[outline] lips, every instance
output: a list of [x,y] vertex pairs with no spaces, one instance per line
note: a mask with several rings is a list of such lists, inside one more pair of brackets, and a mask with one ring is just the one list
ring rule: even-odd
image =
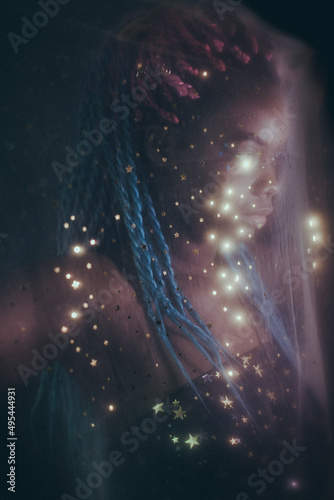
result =
[[262,209],[264,210],[259,210],[250,214],[245,214],[241,216],[241,219],[248,223],[251,226],[259,229],[260,228],[264,226],[266,222],[266,217],[271,214],[272,210],[266,209]]

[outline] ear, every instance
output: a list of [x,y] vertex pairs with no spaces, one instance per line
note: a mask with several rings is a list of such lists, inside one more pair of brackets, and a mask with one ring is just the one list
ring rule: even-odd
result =
[[145,135],[145,147],[147,155],[154,165],[159,166],[168,166],[172,160],[172,157],[175,158],[175,133],[172,127],[163,126],[156,124],[147,128]]

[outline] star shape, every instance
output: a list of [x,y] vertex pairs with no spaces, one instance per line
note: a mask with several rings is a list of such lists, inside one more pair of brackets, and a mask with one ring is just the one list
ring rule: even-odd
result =
[[173,405],[177,406],[181,403],[175,399],[172,403]]
[[215,377],[220,378],[220,372],[216,371]]
[[177,410],[173,410],[173,411],[175,414],[175,415],[174,419],[181,418],[179,419],[184,420],[184,418],[186,415],[186,411],[183,411],[181,405]]
[[133,169],[133,166],[128,165],[126,168],[126,172],[129,173],[131,173]]
[[232,403],[232,401],[228,400],[227,396],[226,395],[224,400],[221,396],[220,401],[223,405],[224,403],[224,407],[226,410],[227,406],[229,408],[233,408]]
[[244,357],[243,355],[240,359],[244,360],[243,361],[243,367],[246,368],[249,364],[249,360],[251,359],[251,355],[249,356],[244,355]]
[[195,254],[199,254],[199,249],[193,249],[193,253]]
[[260,368],[259,364],[255,366],[254,364],[253,367],[255,371],[255,373],[259,375],[262,379],[262,374],[263,370],[261,369]]
[[174,444],[178,443],[178,439],[180,438],[174,436],[172,439],[172,440]]
[[163,408],[162,408],[164,405],[164,403],[158,403],[152,408],[154,411],[156,416],[157,414],[157,413],[161,411],[164,412]]
[[185,181],[187,179],[187,175],[185,174],[181,174],[180,178],[181,176],[181,181]]
[[174,232],[174,237],[177,238],[179,237],[179,233],[177,231],[175,234]]
[[190,449],[192,449],[194,445],[199,445],[199,443],[197,441],[198,435],[194,436],[193,437],[190,433],[189,435],[189,438],[185,443],[190,445]]
[[242,416],[242,419],[243,423],[248,423],[248,418],[244,416]]
[[274,395],[274,392],[269,392],[271,391],[267,390],[267,394],[266,394],[269,399],[274,402],[275,400],[276,402],[276,399]]
[[97,366],[97,360],[93,359],[92,358],[90,365],[91,363],[92,368],[93,367]]
[[235,445],[240,443],[240,439],[238,438],[233,438],[233,437],[228,441],[233,445]]

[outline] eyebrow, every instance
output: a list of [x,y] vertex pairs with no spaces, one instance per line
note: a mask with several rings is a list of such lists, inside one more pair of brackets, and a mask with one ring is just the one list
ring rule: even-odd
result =
[[238,141],[244,141],[249,140],[256,143],[261,146],[265,146],[267,143],[261,139],[253,133],[244,131],[241,131],[236,134],[233,135],[233,140]]

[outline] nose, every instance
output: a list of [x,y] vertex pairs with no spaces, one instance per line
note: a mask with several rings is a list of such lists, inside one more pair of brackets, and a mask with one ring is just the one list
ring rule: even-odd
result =
[[279,186],[276,175],[274,165],[268,165],[263,166],[258,176],[254,181],[251,187],[251,193],[256,196],[266,195],[271,198],[277,194],[279,190]]

